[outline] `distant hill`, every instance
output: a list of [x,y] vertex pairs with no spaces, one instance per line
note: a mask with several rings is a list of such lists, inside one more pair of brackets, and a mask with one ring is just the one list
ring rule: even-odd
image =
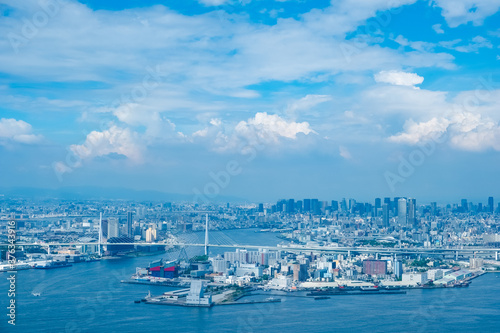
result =
[[[12,198],[41,199],[83,200],[132,200],[139,201],[143,200],[154,201],[194,201],[194,194],[188,194],[170,193],[152,190],[137,190],[124,188],[110,187],[78,186],[80,187],[63,187],[54,189],[42,188],[22,187],[0,188],[0,198],[8,199]],[[213,199],[214,202],[243,202],[246,200],[236,197],[220,195]]]

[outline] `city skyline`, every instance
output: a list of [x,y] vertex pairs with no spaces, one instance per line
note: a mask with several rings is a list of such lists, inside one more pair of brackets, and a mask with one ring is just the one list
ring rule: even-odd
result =
[[[465,197],[477,200],[486,196],[500,197],[497,172],[500,131],[498,109],[500,105],[498,2],[485,0],[475,5],[465,1],[454,9],[445,1],[428,2],[411,0],[363,2],[362,7],[351,1],[305,3],[294,1],[148,1],[140,4],[124,1],[41,1],[5,1],[0,5],[1,23],[0,94],[3,101],[0,111],[0,188],[27,187],[55,189],[88,186],[158,191],[195,197],[197,193],[256,201],[261,198],[271,201],[281,197],[329,197],[333,194],[361,198],[410,195],[428,201],[455,201]],[[233,167],[229,178],[214,178]]]

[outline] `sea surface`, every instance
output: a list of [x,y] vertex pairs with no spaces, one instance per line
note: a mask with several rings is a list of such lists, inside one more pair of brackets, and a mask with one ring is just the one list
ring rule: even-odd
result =
[[[144,267],[152,260],[167,256],[163,254],[147,257],[129,258],[76,264],[71,267],[48,270],[26,270],[17,272],[16,293],[16,326],[8,325],[8,273],[0,273],[0,332],[115,332],[119,333],[136,332],[472,332],[500,332],[500,273],[488,273],[474,280],[469,288],[461,288],[426,290],[411,290],[401,295],[339,296],[324,300],[292,297],[282,297],[282,303],[223,306],[215,306],[211,308],[193,308],[142,304],[135,304],[134,300],[142,299],[150,290],[153,295],[162,293],[173,288],[156,286],[121,284],[121,280],[128,279],[135,271],[136,267]],[[210,238],[231,239],[241,244],[274,245],[282,242],[271,233],[256,233],[252,230],[226,230],[224,234],[212,233]],[[201,254],[202,249],[188,249],[188,255]],[[213,248],[211,253],[221,253],[225,249]],[[31,292],[40,292],[42,296],[34,297]],[[203,238],[203,233],[196,233],[193,237]],[[171,253],[167,255],[174,258],[180,253]]]

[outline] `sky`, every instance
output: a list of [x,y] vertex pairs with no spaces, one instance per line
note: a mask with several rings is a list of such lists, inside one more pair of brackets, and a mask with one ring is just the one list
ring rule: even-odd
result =
[[215,0],[153,1],[0,0],[0,188],[29,187],[53,189],[76,186],[116,187],[193,195],[193,200],[208,202],[227,195],[257,202],[289,198],[316,198],[330,200],[344,197],[369,201],[376,197],[414,196],[419,201],[457,202],[461,198],[485,201],[489,195],[500,199],[499,155],[500,147],[500,2],[496,0],[359,0],[315,1],[293,0]]

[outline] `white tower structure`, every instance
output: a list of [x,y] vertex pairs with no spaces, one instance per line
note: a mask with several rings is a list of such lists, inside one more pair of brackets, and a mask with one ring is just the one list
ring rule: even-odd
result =
[[205,235],[205,255],[208,256],[208,239],[209,241],[208,234],[208,214],[206,214],[206,218]]

